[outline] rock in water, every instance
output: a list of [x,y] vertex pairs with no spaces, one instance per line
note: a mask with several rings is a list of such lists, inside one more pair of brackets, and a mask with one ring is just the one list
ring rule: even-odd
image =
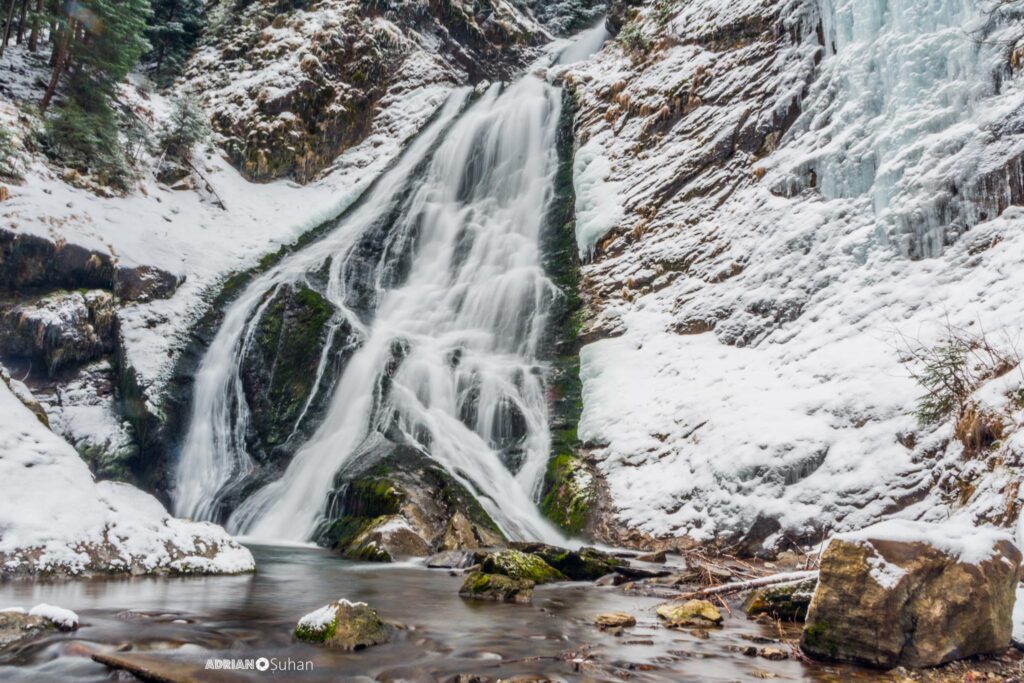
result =
[[941,525],[893,520],[857,532],[834,537],[823,555],[819,582],[812,600],[800,647],[815,658],[848,661],[886,668],[898,666],[927,667],[978,654],[1004,651],[1010,643],[1015,588],[1020,578],[1022,556],[1009,534],[993,529],[949,524]]
[[684,602],[671,602],[663,603],[656,608],[657,615],[663,619],[669,628],[704,628],[721,625],[723,618],[717,607],[705,600],[691,600]]
[[596,580],[615,571],[629,566],[628,562],[590,547],[581,547],[577,552],[555,546],[532,542],[512,542],[510,547],[518,551],[536,556],[571,580],[578,581],[587,581]]
[[619,629],[636,625],[636,618],[627,613],[621,612],[612,612],[598,615],[595,619],[595,623],[601,630],[610,630]]
[[526,579],[516,579],[505,575],[482,573],[473,573],[468,576],[459,592],[460,597],[471,599],[488,600],[502,602],[527,603],[532,600],[534,582]]
[[806,616],[812,596],[816,586],[816,578],[803,581],[761,588],[751,591],[743,605],[743,609],[749,617],[753,617],[763,614],[767,614],[773,618],[788,621],[803,621]]
[[485,573],[502,575],[515,579],[524,579],[536,584],[567,580],[565,576],[538,556],[529,554],[516,550],[503,550],[487,556],[482,563],[482,568]]
[[343,599],[325,606],[303,617],[299,622],[295,631],[295,637],[300,640],[342,650],[358,650],[387,642],[391,639],[392,628],[383,622],[375,611],[363,602],[353,603]]

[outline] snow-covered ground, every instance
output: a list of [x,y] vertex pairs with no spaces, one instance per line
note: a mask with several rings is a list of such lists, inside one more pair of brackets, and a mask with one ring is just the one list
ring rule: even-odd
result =
[[251,553],[229,537],[221,527],[212,524],[173,519],[156,499],[126,484],[96,481],[74,448],[43,425],[4,382],[0,381],[0,480],[3,484],[3,494],[0,498],[0,576],[45,573],[76,575],[86,572],[146,573],[153,572],[197,573],[234,573],[250,571],[255,567]]
[[[1010,60],[1020,24],[984,31],[985,19],[975,1],[794,0],[787,2],[693,0],[667,18],[646,7],[639,21],[651,42],[647,53],[631,57],[615,46],[566,76],[581,99],[577,168],[579,249],[598,253],[584,269],[584,290],[603,339],[583,349],[584,410],[579,432],[606,476],[620,522],[655,536],[686,535],[698,540],[744,533],[758,521],[769,542],[858,528],[890,515],[936,520],[955,515],[1009,524],[1021,506],[1012,471],[1024,451],[1014,434],[974,461],[967,461],[949,423],[922,428],[912,414],[922,390],[905,361],[910,347],[938,344],[950,327],[985,337],[1011,355],[1024,325],[1024,210],[1013,207],[994,217],[1015,196],[1013,164],[1024,148],[1024,87]],[[1023,377],[1017,369],[984,387],[975,400],[1001,416],[1009,435],[1024,418],[1014,397]],[[798,114],[781,138],[776,131],[790,113]],[[621,221],[605,220],[624,207]]]

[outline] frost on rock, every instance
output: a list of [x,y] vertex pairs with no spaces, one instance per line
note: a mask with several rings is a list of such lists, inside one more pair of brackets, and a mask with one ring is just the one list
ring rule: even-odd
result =
[[20,576],[41,574],[72,575],[87,573],[240,573],[254,569],[252,554],[237,543],[220,526],[171,518],[157,499],[126,484],[94,481],[87,467],[72,446],[46,428],[6,386],[0,382],[0,576]]
[[[1023,213],[1019,168],[1024,155],[1024,90],[1013,54],[1021,24],[986,17],[974,0],[823,1],[693,0],[670,9],[643,6],[628,27],[631,49],[613,43],[588,63],[573,65],[563,78],[577,98],[579,248],[592,256],[582,269],[582,293],[591,314],[581,360],[584,406],[579,431],[610,491],[617,524],[644,534],[736,543],[751,551],[789,539],[819,540],[825,532],[855,529],[895,514],[933,519],[955,514],[1009,524],[1021,509],[1011,473],[1024,451],[1013,426],[1020,423],[1019,372],[1010,373],[976,397],[1006,414],[1007,435],[989,461],[964,462],[951,423],[920,426],[912,413],[922,392],[904,363],[907,343],[936,344],[950,326],[1014,340],[1024,328]],[[601,223],[608,210],[592,211],[599,199],[622,207],[614,226]]]

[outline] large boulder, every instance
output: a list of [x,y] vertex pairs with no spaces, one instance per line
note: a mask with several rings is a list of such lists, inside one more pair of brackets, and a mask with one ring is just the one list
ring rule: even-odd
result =
[[1015,588],[1020,578],[1022,555],[1009,535],[999,530],[950,524],[942,525],[894,520],[833,538],[822,557],[820,578],[810,606],[800,647],[814,658],[854,662],[877,667],[927,667],[978,654],[1004,651],[1010,643]]
[[532,599],[533,589],[535,585],[533,581],[527,579],[515,578],[499,574],[491,574],[483,572],[475,572],[468,575],[459,592],[460,597],[468,599],[516,603],[529,603]]
[[535,555],[570,579],[576,581],[591,581],[629,566],[629,562],[590,547],[582,547],[577,551],[536,542],[512,542],[509,547],[522,552]]
[[492,574],[499,574],[515,579],[522,579],[531,581],[536,584],[540,584],[566,580],[566,576],[537,556],[511,549],[507,549],[488,555],[483,561],[481,567],[484,572]]

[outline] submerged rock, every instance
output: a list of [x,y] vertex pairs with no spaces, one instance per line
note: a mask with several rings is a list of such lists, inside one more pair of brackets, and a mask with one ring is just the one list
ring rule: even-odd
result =
[[628,613],[620,612],[611,612],[598,615],[595,619],[595,623],[601,630],[612,630],[619,629],[636,625],[636,618]]
[[669,628],[706,628],[714,626],[720,626],[723,620],[721,612],[711,602],[704,600],[691,600],[684,602],[668,602],[657,606],[656,612],[659,617],[664,620]]
[[816,578],[805,581],[756,589],[750,592],[743,605],[743,609],[748,616],[753,617],[763,614],[767,614],[773,618],[788,621],[803,621],[806,617],[807,613],[816,584]]
[[458,594],[463,598],[516,603],[529,603],[532,599],[533,589],[535,585],[533,581],[525,579],[519,579],[499,574],[491,574],[483,572],[478,572],[468,575]]
[[382,621],[376,612],[363,602],[354,603],[343,599],[332,603],[306,615],[299,621],[295,631],[295,637],[299,640],[341,650],[357,650],[388,642],[392,634],[392,627]]
[[480,557],[475,551],[452,550],[434,554],[426,560],[426,567],[431,568],[460,569],[464,569],[478,564]]
[[630,565],[627,561],[589,547],[582,547],[576,551],[540,543],[528,543],[518,542],[510,544],[511,548],[537,556],[549,565],[557,570],[567,578],[576,581],[593,581]]
[[0,611],[0,649],[49,631],[56,631],[56,626],[52,622],[39,616],[31,616],[23,612]]
[[813,657],[889,668],[897,666],[927,667],[978,654],[1002,652],[1010,645],[1014,592],[1020,577],[1022,556],[1009,535],[999,530],[893,520],[857,532],[834,537],[823,555],[819,582],[812,601],[801,641],[802,650]]
[[482,570],[486,573],[503,575],[515,579],[525,579],[536,584],[540,584],[566,580],[566,576],[539,557],[509,548],[489,555],[482,562]]

